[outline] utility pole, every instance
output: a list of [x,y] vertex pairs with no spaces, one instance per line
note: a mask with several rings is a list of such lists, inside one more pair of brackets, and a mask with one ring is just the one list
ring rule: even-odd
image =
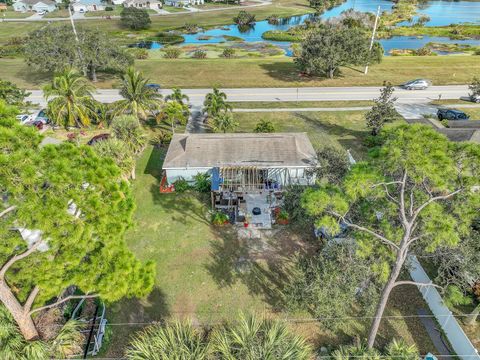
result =
[[77,44],[77,48],[78,54],[80,61],[82,64],[83,69],[82,69],[84,76],[87,76],[87,70],[84,64],[83,63],[83,57],[82,53],[78,36],[74,22],[71,10],[70,3],[68,3],[67,8],[68,8],[69,16],[72,28],[75,38]]
[[[380,15],[380,4],[377,9],[374,26],[372,33],[372,35],[369,50],[369,57],[371,54],[371,52],[373,48],[376,32]],[[368,69],[369,63],[367,59],[367,64],[365,67],[364,75],[365,73],[365,76],[368,72]]]

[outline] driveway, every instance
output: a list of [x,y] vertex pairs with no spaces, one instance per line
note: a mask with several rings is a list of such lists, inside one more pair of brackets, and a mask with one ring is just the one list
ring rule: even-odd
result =
[[394,105],[396,109],[399,114],[406,119],[423,119],[426,117],[423,115],[427,115],[436,117],[437,109],[438,111],[439,106],[427,104],[417,103],[398,103]]

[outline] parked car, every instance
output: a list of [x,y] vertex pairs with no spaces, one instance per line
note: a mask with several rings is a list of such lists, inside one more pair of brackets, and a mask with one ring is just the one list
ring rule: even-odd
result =
[[463,111],[452,109],[440,109],[436,112],[439,120],[445,120],[443,119],[450,120],[468,120],[469,116],[465,113]]
[[88,143],[86,144],[91,146],[100,141],[103,141],[109,138],[110,136],[110,134],[106,133],[104,134],[100,134],[93,137],[87,142]]
[[430,81],[429,81],[425,79],[416,79],[407,82],[401,85],[404,89],[411,90],[424,90],[428,88],[431,84]]
[[156,91],[156,92],[160,92],[161,88],[162,87],[158,84],[154,83],[151,83],[146,85],[147,87],[152,89]]
[[47,109],[41,109],[36,115],[33,120],[43,122],[41,123],[46,124],[50,123],[50,121],[47,115],[46,110]]
[[480,103],[480,95],[473,95],[469,96],[470,101],[477,103]]
[[44,10],[40,10],[42,11],[37,12],[37,14],[42,16],[46,14],[46,11]]
[[21,124],[25,124],[33,120],[33,115],[27,114],[20,114],[22,115],[17,115],[16,118]]

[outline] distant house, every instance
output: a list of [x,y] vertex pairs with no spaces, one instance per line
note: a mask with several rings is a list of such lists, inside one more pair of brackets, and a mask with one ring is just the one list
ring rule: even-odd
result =
[[112,0],[112,4],[116,5],[120,5],[124,4],[126,0]]
[[57,9],[56,2],[51,0],[19,0],[14,2],[12,6],[15,11],[22,12],[32,11],[37,12],[52,12]]
[[163,5],[160,1],[152,0],[127,0],[123,3],[124,7],[133,7],[141,9],[147,9],[156,10],[161,9]]
[[204,0],[165,0],[165,4],[169,6],[178,7],[185,7],[204,4]]
[[5,3],[0,3],[0,11],[6,11],[7,9],[7,4]]
[[305,133],[286,133],[264,134],[242,133],[216,134],[174,134],[163,163],[164,174],[160,192],[171,192],[170,186],[181,179],[194,184],[197,174],[210,174],[212,208],[227,213],[231,222],[243,222],[259,228],[270,228],[282,203],[284,191],[291,185],[310,185],[315,183],[315,176],[312,170],[318,167],[317,155],[310,141]]
[[100,0],[79,0],[70,5],[72,6],[71,7],[74,12],[78,12],[83,13],[90,11],[98,11],[105,10],[105,3]]

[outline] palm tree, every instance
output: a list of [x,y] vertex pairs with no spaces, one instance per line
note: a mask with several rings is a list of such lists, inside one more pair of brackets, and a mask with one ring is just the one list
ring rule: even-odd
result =
[[148,114],[160,108],[162,96],[155,89],[148,86],[149,79],[144,77],[142,73],[136,70],[130,66],[122,77],[122,84],[120,93],[124,100],[120,100],[115,103],[116,114],[131,114],[135,116],[139,119],[146,119],[147,115]]
[[178,122],[182,125],[186,125],[188,118],[188,108],[180,103],[175,101],[170,101],[165,104],[161,114],[165,120],[171,124],[172,133],[175,133],[175,126]]
[[225,93],[220,91],[216,86],[212,91],[212,92],[207,94],[205,98],[204,105],[206,111],[209,116],[213,117],[217,115],[220,111],[224,111],[231,110],[232,106],[226,102],[227,97]]
[[412,344],[413,345],[409,345],[403,340],[397,340],[395,339],[391,342],[390,342],[386,349],[387,354],[389,355],[390,359],[395,360],[415,360],[420,358],[418,350],[416,346]]
[[168,101],[175,101],[183,105],[185,100],[187,102],[189,101],[189,97],[181,92],[181,89],[177,88],[172,88],[172,94],[166,96],[165,100]]
[[97,115],[95,111],[96,103],[92,95],[95,89],[89,82],[74,69],[68,68],[55,75],[51,84],[46,85],[43,89],[46,100],[48,100],[48,113],[53,123],[58,124],[63,124],[66,128],[69,126],[86,126],[90,124],[92,118],[96,119]]
[[123,178],[127,181],[129,177],[134,178],[135,162],[133,155],[131,151],[128,147],[126,143],[122,141],[115,138],[110,138],[105,140],[96,142],[93,147],[99,156],[108,158],[112,159],[115,163],[120,169],[122,173]]
[[230,130],[234,130],[240,124],[236,121],[235,121],[231,113],[226,111],[223,111],[214,116],[212,121],[211,124],[212,127],[215,132],[221,132],[225,133]]
[[292,334],[288,329],[286,323],[276,320],[269,320],[252,315],[246,316],[242,314],[238,323],[214,331],[212,341],[214,355],[218,358],[230,360],[239,359],[288,359],[305,360],[313,358],[313,354],[311,348],[302,337]]
[[84,336],[78,331],[79,323],[71,320],[64,325],[55,338],[49,341],[35,340],[26,342],[11,315],[4,306],[0,306],[0,358],[6,360],[41,360],[53,358],[66,358],[76,354],[80,353],[82,349],[81,344]]
[[148,328],[139,335],[134,338],[126,352],[126,359],[131,360],[169,359],[188,360],[202,360],[207,359],[209,351],[208,339],[204,331],[193,327],[191,323],[184,323],[176,322],[172,324],[163,325],[156,325]]
[[[111,128],[113,138],[123,142],[133,158],[134,157],[142,152],[147,144],[147,137],[141,126],[139,121],[134,115],[123,115],[115,117],[112,121]],[[124,169],[130,165],[131,165],[131,178],[135,180],[135,161],[130,162],[126,154],[121,161],[117,158]]]

